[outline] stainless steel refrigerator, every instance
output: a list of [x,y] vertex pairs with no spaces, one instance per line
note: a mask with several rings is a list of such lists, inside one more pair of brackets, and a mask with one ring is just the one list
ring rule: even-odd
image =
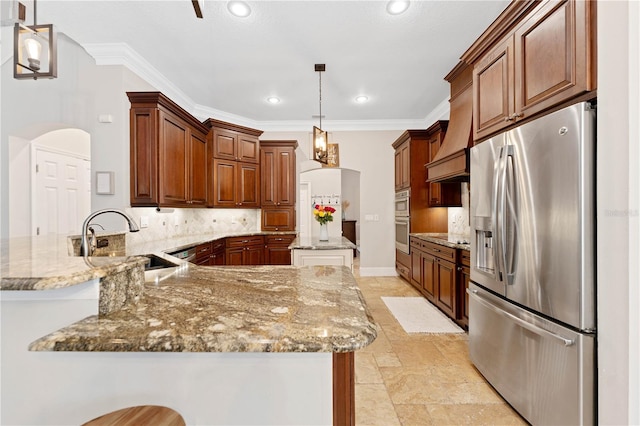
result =
[[595,109],[591,104],[583,102],[558,111],[482,142],[470,150],[471,184],[470,214],[471,230],[471,283],[469,287],[469,346],[471,361],[499,393],[530,423],[543,425],[594,424],[596,420],[596,320],[594,239],[595,233]]

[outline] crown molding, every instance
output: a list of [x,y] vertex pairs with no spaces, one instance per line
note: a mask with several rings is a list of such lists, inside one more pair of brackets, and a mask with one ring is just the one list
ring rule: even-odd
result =
[[[209,118],[230,122],[251,128],[258,128],[264,131],[307,131],[317,123],[313,120],[297,120],[263,121],[254,120],[196,103],[158,70],[126,43],[86,43],[81,46],[93,57],[97,65],[120,65],[126,67],[174,102],[200,120],[204,121]],[[401,130],[417,128],[425,128],[434,122],[448,115],[449,107],[448,99],[445,99],[423,119],[353,120],[323,120],[323,128],[328,131],[370,131]]]
[[97,65],[121,65],[126,67],[161,92],[167,97],[184,109],[191,113],[195,109],[196,105],[194,101],[138,53],[126,43],[85,43],[81,45],[95,60]]

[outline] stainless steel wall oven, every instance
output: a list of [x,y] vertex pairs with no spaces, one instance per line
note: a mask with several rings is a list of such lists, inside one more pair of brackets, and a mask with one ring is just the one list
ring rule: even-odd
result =
[[395,200],[395,215],[396,249],[408,254],[409,254],[409,244],[410,222],[410,190],[396,191]]

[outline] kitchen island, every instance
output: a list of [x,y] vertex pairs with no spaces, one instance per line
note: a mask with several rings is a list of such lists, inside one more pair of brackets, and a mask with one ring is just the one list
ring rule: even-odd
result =
[[[48,271],[48,276],[17,276],[13,271],[23,275],[29,267],[11,268],[11,254],[3,249],[1,286],[2,308],[2,424],[79,424],[104,413],[128,406],[148,404],[169,406],[179,412],[189,424],[351,424],[353,420],[353,352],[371,343],[376,338],[376,326],[369,314],[349,268],[332,266],[200,267],[184,263],[158,281],[146,282],[140,295],[105,315],[97,315],[99,277],[63,288],[63,271]],[[124,268],[142,269],[142,263],[135,257],[89,258],[101,262],[100,276]],[[26,291],[27,283],[49,281],[50,290]],[[20,279],[24,290],[15,290]]]
[[336,265],[347,266],[353,272],[353,253],[356,245],[344,237],[331,237],[326,241],[321,241],[316,237],[297,237],[289,246],[292,258],[292,265],[300,266],[319,265]]

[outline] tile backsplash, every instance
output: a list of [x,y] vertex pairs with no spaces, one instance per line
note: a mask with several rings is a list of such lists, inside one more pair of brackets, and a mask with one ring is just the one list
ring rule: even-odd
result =
[[459,235],[468,237],[470,234],[470,221],[469,198],[469,184],[463,181],[461,190],[462,194],[462,207],[458,207],[448,208],[448,230],[449,234]]
[[261,214],[261,209],[181,209],[163,208],[158,211],[153,207],[146,208],[128,208],[124,210],[135,219],[137,224],[141,225],[141,218],[145,216],[148,221],[148,226],[135,233],[128,233],[127,238],[132,242],[137,243],[191,235],[241,232],[254,232],[260,230]]

